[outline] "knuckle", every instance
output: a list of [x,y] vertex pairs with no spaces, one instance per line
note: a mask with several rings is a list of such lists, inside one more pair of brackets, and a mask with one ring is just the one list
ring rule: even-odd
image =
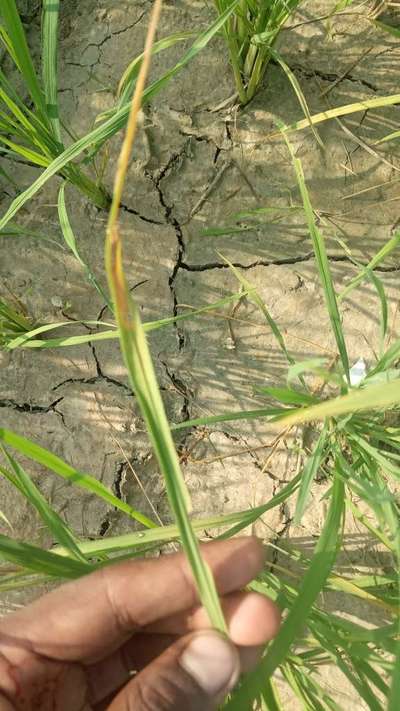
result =
[[125,608],[119,601],[119,586],[108,572],[106,568],[99,571],[103,578],[102,582],[103,584],[104,595],[111,613],[112,618],[115,629],[117,635],[122,635],[126,633],[127,629],[134,630],[138,627],[136,621],[132,620]]
[[169,694],[165,695],[165,690],[157,688],[157,689],[150,685],[144,684],[140,684],[138,688],[138,693],[136,703],[133,704],[132,711],[136,710],[137,711],[169,711],[173,708]]
[[198,601],[198,596],[192,572],[185,557],[183,556],[179,556],[178,561],[179,561],[178,570],[181,577],[183,581],[183,585],[182,587],[186,589],[187,593],[190,598],[187,605],[188,608],[193,607]]

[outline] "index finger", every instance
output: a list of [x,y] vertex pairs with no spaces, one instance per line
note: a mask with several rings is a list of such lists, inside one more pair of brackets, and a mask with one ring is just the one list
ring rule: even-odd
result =
[[[194,606],[199,601],[188,562],[182,553],[152,559],[120,563],[106,567],[80,579],[66,584],[41,598],[29,606],[5,618],[0,624],[0,649],[9,646],[20,647],[54,659],[90,662],[96,661],[113,652],[136,631],[149,624]],[[264,561],[264,552],[260,541],[253,536],[209,543],[202,546],[202,554],[213,572],[219,593],[223,595],[240,589],[253,579],[261,569]]]

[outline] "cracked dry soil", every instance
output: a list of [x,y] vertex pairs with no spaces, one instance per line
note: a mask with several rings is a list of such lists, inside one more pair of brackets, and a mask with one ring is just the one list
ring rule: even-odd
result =
[[[322,355],[333,357],[335,350],[302,211],[288,208],[299,203],[294,176],[285,144],[273,134],[276,118],[288,124],[303,117],[298,102],[282,70],[271,63],[261,91],[245,110],[217,109],[232,92],[232,79],[223,44],[217,38],[145,108],[143,125],[129,173],[121,214],[128,279],[146,321],[182,313],[185,307],[206,305],[239,289],[221,254],[238,266],[258,289],[283,331],[290,351],[299,360]],[[165,494],[115,341],[100,341],[95,344],[55,350],[29,349],[0,354],[0,412],[2,424],[42,444],[81,470],[92,474],[138,509],[167,523],[169,516]],[[302,159],[315,211],[326,239],[335,282],[339,290],[354,273],[353,259],[365,263],[390,236],[398,219],[400,162],[392,142],[378,152],[375,142],[399,124],[399,106],[350,115],[344,127],[334,120],[318,128],[326,150],[321,151],[309,130],[290,134],[297,155]],[[169,418],[173,423],[202,415],[263,406],[254,386],[285,382],[286,365],[259,311],[245,299],[216,313],[151,333],[150,342]],[[333,20],[328,37],[326,21],[307,22],[326,14],[331,2],[307,2],[280,39],[280,51],[300,83],[312,112],[394,92],[400,45],[376,30],[366,18],[344,15]],[[195,513],[203,515],[233,511],[266,502],[301,466],[301,433],[292,431],[279,439],[262,420],[183,431],[177,441],[185,477],[192,494]],[[141,51],[151,2],[87,0],[69,5],[61,20],[60,67],[60,103],[64,121],[78,136],[89,130],[97,114],[113,105],[117,83],[128,62]],[[37,320],[71,320],[70,334],[80,331],[73,320],[111,318],[107,308],[85,278],[79,265],[63,247],[55,209],[59,180],[54,178],[20,214],[20,221],[48,239],[22,237],[0,241],[1,295],[15,294]],[[80,536],[98,536],[131,531],[134,524],[84,492],[70,487],[36,465],[28,465],[44,493]],[[379,345],[378,302],[373,288],[365,285],[347,301],[342,315],[351,358],[371,362]],[[106,214],[89,205],[72,187],[67,188],[67,208],[82,255],[105,286],[103,255]],[[271,541],[290,539],[299,546],[310,547],[324,518],[324,483],[316,483],[302,526],[292,526],[292,504],[272,511],[255,527],[258,533]],[[5,481],[0,481],[1,507],[14,526],[15,535],[39,544],[51,544],[36,518]],[[201,0],[166,2],[159,35],[206,25],[212,13]],[[360,547],[356,523],[347,521],[346,561],[360,570],[381,569],[380,552]],[[393,334],[397,332],[399,258],[395,255],[387,260],[379,275],[387,290]],[[330,670],[325,682],[350,709],[363,708],[337,670]],[[118,135],[103,152],[106,185],[111,188],[120,139]],[[36,169],[22,164],[8,167],[21,190],[36,177]],[[256,220],[235,214],[270,205],[286,208]],[[5,210],[13,196],[13,188],[2,183],[1,210]],[[155,56],[152,72],[155,77],[165,69],[165,55]],[[168,65],[179,59],[182,45],[168,51]],[[356,605],[345,613],[362,619],[363,607]],[[30,38],[34,46],[39,32],[33,21]],[[210,235],[211,228],[228,227],[225,234]],[[298,709],[289,695],[288,708]]]

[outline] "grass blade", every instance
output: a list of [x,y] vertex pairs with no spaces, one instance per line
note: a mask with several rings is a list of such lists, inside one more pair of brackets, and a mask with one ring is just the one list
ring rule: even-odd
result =
[[380,29],[396,38],[396,39],[400,39],[400,28],[389,25],[381,21],[377,20],[376,20],[372,23],[379,29]]
[[[119,101],[118,106],[124,106],[131,98],[136,80],[143,60],[143,52],[131,62],[123,73],[118,86],[118,91]],[[173,34],[154,43],[152,50],[152,56],[154,56],[160,52],[173,46],[179,42],[196,37],[197,32],[191,31],[184,31]]]
[[302,472],[301,481],[298,494],[294,518],[294,525],[299,525],[304,512],[312,484],[320,466],[323,457],[326,440],[327,440],[328,430],[327,426],[325,425],[319,437],[316,445],[308,459]]
[[224,260],[249,296],[249,300],[253,301],[263,314],[271,330],[289,365],[294,364],[294,360],[287,350],[283,336],[276,322],[270,314],[264,302],[259,295],[256,289],[252,285],[230,261],[221,254],[218,255]]
[[241,520],[236,524],[218,537],[220,539],[229,538],[237,534],[249,525],[254,521],[269,510],[283,503],[298,490],[301,479],[301,475],[300,473],[294,477],[288,485],[287,485],[266,504],[249,510],[246,514],[244,511]]
[[400,381],[393,381],[388,383],[369,386],[361,389],[353,390],[349,393],[341,397],[330,399],[309,408],[303,408],[280,419],[280,423],[283,423],[288,426],[301,424],[315,420],[322,420],[328,417],[336,417],[343,414],[352,413],[363,410],[383,410],[391,406],[400,402]]
[[272,679],[269,678],[264,681],[264,686],[261,692],[262,704],[261,711],[284,711],[283,707],[279,699],[278,693],[276,688]]
[[256,391],[267,395],[272,398],[277,400],[285,405],[306,405],[317,404],[318,400],[316,397],[307,393],[303,393],[288,387],[288,388],[264,386],[262,387],[257,387]]
[[389,254],[399,246],[400,242],[400,229],[373,257],[357,276],[352,279],[337,297],[339,302],[348,296],[350,292],[360,284]]
[[[11,220],[24,204],[36,194],[51,177],[61,172],[66,166],[83,152],[91,147],[99,147],[121,129],[126,123],[129,113],[129,103],[119,109],[105,122],[67,148],[64,152],[55,158],[47,168],[28,188],[15,198],[0,221],[0,231]],[[218,32],[237,4],[238,0],[235,0],[220,17],[198,37],[191,47],[183,56],[175,66],[147,88],[143,93],[143,99],[142,104],[147,101],[160,91],[171,78],[176,74],[205,47],[214,35]],[[7,0],[8,4],[12,0]]]
[[46,107],[43,95],[40,86],[32,61],[26,40],[25,33],[20,19],[15,0],[2,0],[1,14],[10,43],[13,49],[13,54],[40,117],[47,125],[47,118]]
[[337,297],[339,304],[342,297],[345,297],[366,278],[372,283],[377,293],[381,307],[380,330],[380,346],[379,351],[380,357],[382,357],[384,348],[384,338],[385,340],[388,324],[388,305],[383,285],[381,281],[373,270],[377,265],[384,258],[398,245],[400,238],[400,231],[375,255],[365,267],[356,260],[347,246],[342,240],[338,240],[341,245],[344,249],[346,254],[350,259],[360,270],[359,274],[353,279]]
[[313,631],[314,635],[321,645],[329,651],[336,664],[343,674],[347,677],[351,684],[358,693],[360,697],[371,711],[383,711],[383,708],[361,673],[355,668],[350,659],[348,664],[347,657],[337,647],[337,639],[332,639],[325,633],[325,637],[322,637],[313,624]]
[[50,162],[50,159],[40,154],[35,151],[24,146],[16,143],[10,139],[3,135],[1,135],[1,142],[8,146],[13,154],[16,154],[21,156],[29,162],[33,163],[38,166],[47,168]]
[[45,524],[55,539],[60,545],[64,546],[71,556],[77,560],[86,563],[86,560],[80,551],[76,541],[71,531],[61,518],[48,504],[43,496],[30,478],[24,470],[2,446],[2,451],[13,471],[13,473],[0,466],[0,471],[22,494],[36,509]]
[[90,475],[77,470],[52,453],[38,445],[11,431],[4,428],[0,428],[0,441],[12,447],[30,459],[44,466],[65,479],[81,487],[104,500],[112,506],[124,512],[147,527],[154,527],[156,524],[145,516],[133,509],[127,504],[116,497],[100,482]]
[[18,347],[33,348],[46,348],[77,345],[93,341],[119,338],[116,326],[111,330],[103,331],[95,333],[86,333],[78,336],[53,338],[45,340],[39,339],[35,340],[35,336],[42,335],[50,331],[56,330],[60,328],[67,328],[79,324],[89,326],[108,325],[97,321],[80,321],[74,322],[68,321],[45,324],[32,329],[8,342],[6,348],[8,350],[13,350]]
[[316,599],[326,582],[335,560],[340,540],[340,536],[344,507],[344,487],[339,477],[335,477],[330,505],[324,526],[315,549],[309,568],[305,574],[297,597],[278,635],[272,643],[265,657],[255,671],[249,673],[245,678],[241,686],[226,706],[226,711],[243,711],[251,706],[253,700],[264,687],[265,677],[269,678],[275,670],[285,659],[291,646],[303,627],[307,622],[307,618]]
[[12,237],[21,236],[27,236],[45,240],[57,245],[59,244],[53,240],[49,239],[46,234],[33,231],[28,227],[24,227],[14,224],[9,224],[7,228],[0,232],[0,237],[7,236],[14,236]]
[[297,410],[286,408],[269,407],[252,410],[232,412],[227,412],[220,415],[206,416],[183,421],[172,425],[170,430],[175,431],[198,426],[215,424],[221,422],[240,420],[248,420],[257,419],[261,417],[279,418],[291,412],[297,412]]
[[46,109],[55,139],[61,144],[61,136],[59,116],[57,88],[57,42],[59,7],[59,0],[43,0],[42,15],[42,75],[46,104]]
[[[280,132],[286,133],[293,131],[301,130],[310,126],[310,122],[314,125],[318,124],[330,119],[347,115],[358,112],[362,112],[370,109],[386,107],[386,106],[395,105],[400,103],[400,93],[391,95],[375,98],[340,106],[311,116],[310,119],[306,119],[287,125],[280,127]],[[279,135],[279,131],[275,131],[267,135],[267,138],[275,137]]]
[[398,639],[397,646],[396,659],[392,677],[392,683],[387,711],[397,711],[400,707],[400,642]]
[[157,382],[149,349],[137,306],[131,298],[122,265],[122,247],[118,224],[118,216],[124,183],[133,144],[137,129],[137,120],[142,100],[142,96],[151,58],[151,50],[161,10],[161,0],[156,0],[153,7],[141,68],[137,80],[125,137],[121,148],[115,180],[112,204],[110,210],[106,243],[106,268],[118,322],[121,349],[128,372],[130,381],[146,424],[150,439],[166,484],[167,493],[180,533],[183,548],[190,563],[201,601],[207,612],[211,622],[217,629],[226,632],[226,626],[215,584],[210,570],[201,557],[198,542],[189,519],[190,499],[182,474],[176,450],[172,438]]
[[[88,266],[84,261],[79,253],[74,233],[71,227],[66,208],[65,199],[65,181],[60,188],[58,198],[58,210],[59,220],[64,239],[67,245],[71,250],[75,257],[83,268],[89,282],[93,284],[97,291],[104,300],[111,312],[113,312],[112,306],[107,295]],[[53,0],[49,0],[50,4]]]
[[394,139],[400,138],[400,131],[396,131],[387,135],[378,141],[377,142],[378,144],[381,143],[390,141]]
[[369,275],[370,280],[374,286],[379,298],[381,308],[380,325],[380,343],[379,352],[380,358],[383,354],[385,341],[388,327],[388,304],[383,284],[381,280],[372,272]]
[[0,510],[0,520],[3,521],[13,532],[13,527],[11,523],[7,517],[4,513],[4,512]]
[[65,198],[65,181],[60,188],[58,196],[58,214],[63,236],[67,245],[81,265],[86,269],[86,266],[81,257],[78,251],[75,236],[71,227],[66,209]]
[[292,159],[302,200],[315,255],[320,279],[323,287],[325,299],[331,323],[344,371],[348,384],[350,384],[349,365],[348,355],[342,328],[341,320],[338,308],[335,290],[333,284],[324,239],[317,227],[305,180],[301,162],[300,159],[296,158],[290,143],[286,140]]
[[271,48],[269,48],[269,52],[271,55],[279,64],[285,73],[292,86],[311,129],[317,142],[322,149],[324,149],[324,145],[314,124],[303,92],[299,83],[294,73],[280,55],[280,54]]
[[[231,420],[248,419],[255,419],[261,417],[271,417],[271,423],[279,423],[280,428],[283,425],[289,427],[327,418],[365,410],[383,410],[400,402],[400,380],[396,380],[383,384],[371,385],[365,388],[354,390],[343,396],[326,400],[310,407],[297,409],[281,408],[262,408],[250,411],[240,411],[186,421],[172,426],[172,431],[189,427]],[[400,353],[400,341],[397,347]]]
[[[38,327],[27,332],[8,342],[6,346],[7,350],[12,350],[18,347],[37,348],[47,348],[73,346],[90,342],[103,340],[116,339],[119,337],[118,331],[116,326],[111,330],[68,337],[55,338],[44,340],[41,339],[35,340],[35,336],[60,328],[70,327],[79,323],[89,326],[95,326],[114,325],[96,321],[84,321],[76,322],[66,321],[47,324]],[[194,318],[199,315],[205,314],[229,303],[236,301],[245,294],[241,292],[223,298],[212,304],[189,311],[186,313],[153,321],[146,322],[142,325],[146,333],[154,330],[174,324],[178,321],[182,321]]]
[[[137,532],[93,540],[79,541],[79,547],[84,556],[95,556],[106,553],[132,550],[141,545],[159,544],[180,539],[180,532],[177,525],[166,525]],[[194,530],[201,531],[229,526],[234,526],[219,538],[230,537],[244,528],[249,526],[261,516],[268,511],[282,503],[297,490],[300,480],[300,475],[298,475],[277,494],[265,504],[254,508],[228,514],[199,519],[195,519],[191,522]],[[67,554],[62,547],[56,547],[53,551],[61,554]]]
[[30,544],[19,542],[6,536],[0,534],[0,558],[2,558],[24,568],[46,575],[58,578],[67,578],[73,579],[91,572],[94,570],[94,566],[86,562],[85,563],[46,551]]
[[375,366],[367,375],[366,380],[379,373],[385,373],[389,370],[391,365],[397,360],[400,354],[400,338],[399,340],[394,341],[390,347],[386,351]]

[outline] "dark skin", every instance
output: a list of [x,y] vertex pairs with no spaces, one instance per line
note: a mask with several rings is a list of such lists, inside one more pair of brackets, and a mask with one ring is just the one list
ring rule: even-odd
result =
[[[212,632],[205,611],[199,605],[190,569],[182,553],[153,560],[140,560],[113,565],[73,582],[64,585],[17,612],[2,619],[0,625],[0,711],[170,711],[213,711],[240,674],[257,663],[262,646],[276,634],[280,621],[279,611],[271,601],[255,593],[242,592],[243,587],[261,571],[264,560],[263,548],[258,540],[250,537],[212,543],[202,546],[203,554],[214,574],[229,629],[230,642]],[[205,650],[204,669],[210,667],[205,686],[193,666],[192,641]],[[217,690],[225,674],[229,676]],[[219,675],[214,685],[213,673]]]

